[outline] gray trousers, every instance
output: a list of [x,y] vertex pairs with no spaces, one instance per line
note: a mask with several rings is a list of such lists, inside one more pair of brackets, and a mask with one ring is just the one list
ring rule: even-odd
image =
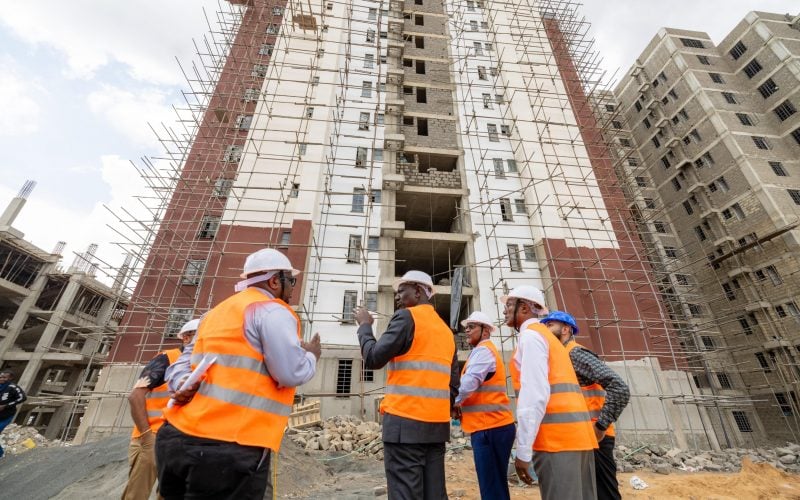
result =
[[587,451],[544,452],[534,451],[533,460],[534,469],[539,479],[541,496],[543,500],[593,500],[597,499],[594,453],[591,449]]
[[406,444],[384,442],[384,457],[388,496],[389,500],[447,500],[444,463],[445,453],[445,443]]

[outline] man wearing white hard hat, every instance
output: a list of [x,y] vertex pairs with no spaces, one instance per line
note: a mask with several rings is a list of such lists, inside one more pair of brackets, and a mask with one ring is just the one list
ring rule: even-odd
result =
[[506,392],[506,377],[504,363],[490,337],[496,328],[491,320],[484,312],[476,311],[462,322],[468,341],[473,348],[463,368],[460,381],[459,393],[455,401],[457,417],[461,420],[463,430],[470,435],[481,498],[504,500],[510,499],[507,477],[507,469],[516,430],[508,396]]
[[589,412],[568,353],[557,337],[537,320],[547,312],[542,292],[533,286],[518,286],[499,299],[504,305],[505,324],[519,332],[518,346],[514,356],[519,368],[519,397],[517,403],[517,430],[515,467],[519,478],[530,485],[534,482],[528,471],[532,459],[543,500],[596,499],[594,460],[594,450],[598,447]]
[[289,304],[299,271],[293,268],[288,258],[277,250],[263,249],[247,257],[236,293],[213,308],[203,316],[190,357],[191,368],[211,363],[200,382],[187,389],[180,388],[188,373],[184,366],[169,375],[170,388],[175,390],[174,399],[177,404],[165,410],[167,422],[158,433],[156,451],[160,491],[164,498],[224,498],[261,499],[268,486],[272,452],[278,452],[292,406],[296,387],[309,381],[314,375],[321,348],[318,333],[307,343],[302,340],[301,322]]
[[453,402],[458,390],[459,372],[453,333],[436,312],[430,301],[435,292],[430,275],[420,271],[409,271],[394,284],[397,309],[380,338],[376,340],[372,330],[373,318],[369,311],[361,307],[357,308],[358,335],[365,369],[387,368],[386,394],[379,407],[383,417],[382,437],[384,444],[384,459],[389,499],[396,500],[439,500],[447,497],[444,470],[445,444],[450,438],[450,420]]
[[183,325],[177,335],[183,344],[179,347],[163,351],[154,357],[145,367],[128,397],[130,411],[134,426],[128,452],[129,464],[129,472],[128,481],[122,495],[122,500],[144,500],[149,498],[157,477],[155,454],[155,435],[164,422],[163,410],[166,406],[170,396],[165,379],[165,374],[169,367],[175,363],[196,332],[200,319],[193,319]]

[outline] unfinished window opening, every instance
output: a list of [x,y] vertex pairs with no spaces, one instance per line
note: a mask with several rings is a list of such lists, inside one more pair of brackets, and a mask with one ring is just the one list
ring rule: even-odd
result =
[[403,116],[403,125],[406,126],[413,126],[415,122],[414,117],[412,116]]
[[427,103],[427,93],[426,88],[421,87],[417,87],[416,92],[416,102],[419,103]]
[[417,26],[424,26],[424,16],[419,14],[415,14],[414,17],[414,24]]
[[426,70],[425,61],[416,61],[415,64],[415,70],[416,74],[426,74]]
[[216,235],[219,227],[220,221],[220,216],[215,216],[207,215],[202,218],[200,228],[198,234],[198,238],[203,239],[213,239]]
[[422,136],[428,136],[428,120],[425,118],[417,118],[417,135]]
[[[339,359],[337,369],[336,390],[336,394],[349,395],[351,391],[352,371],[353,360],[347,359]],[[350,314],[352,317],[352,312]]]
[[424,49],[425,47],[424,41],[424,37],[418,35],[414,35],[415,48],[420,49]]

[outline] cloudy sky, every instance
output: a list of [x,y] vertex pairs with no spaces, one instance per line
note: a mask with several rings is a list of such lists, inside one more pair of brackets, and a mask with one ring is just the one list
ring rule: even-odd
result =
[[[148,123],[174,122],[173,107],[183,104],[182,91],[188,88],[177,61],[189,66],[194,58],[194,40],[200,40],[208,30],[207,17],[214,21],[218,7],[217,0],[136,0],[127,2],[38,0],[6,3],[0,11],[0,150],[0,210],[28,178],[39,182],[16,225],[31,241],[49,251],[59,239],[67,241],[66,265],[72,261],[72,252],[83,251],[90,242],[101,244],[100,257],[114,266],[121,262],[121,251],[113,244],[122,238],[106,226],[115,220],[108,209],[141,213],[141,205],[131,197],[145,191],[133,164],[141,164],[140,158],[160,154],[161,149]],[[661,26],[707,31],[717,42],[751,10],[798,14],[797,0],[672,0],[588,0],[581,10],[591,24],[607,75],[624,72]]]

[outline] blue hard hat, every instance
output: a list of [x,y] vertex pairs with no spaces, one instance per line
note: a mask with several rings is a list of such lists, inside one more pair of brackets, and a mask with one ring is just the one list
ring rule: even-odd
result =
[[572,327],[573,331],[573,334],[577,335],[579,333],[579,329],[577,323],[573,316],[565,312],[559,311],[551,311],[548,315],[540,319],[540,323],[545,324],[551,321],[558,321]]

